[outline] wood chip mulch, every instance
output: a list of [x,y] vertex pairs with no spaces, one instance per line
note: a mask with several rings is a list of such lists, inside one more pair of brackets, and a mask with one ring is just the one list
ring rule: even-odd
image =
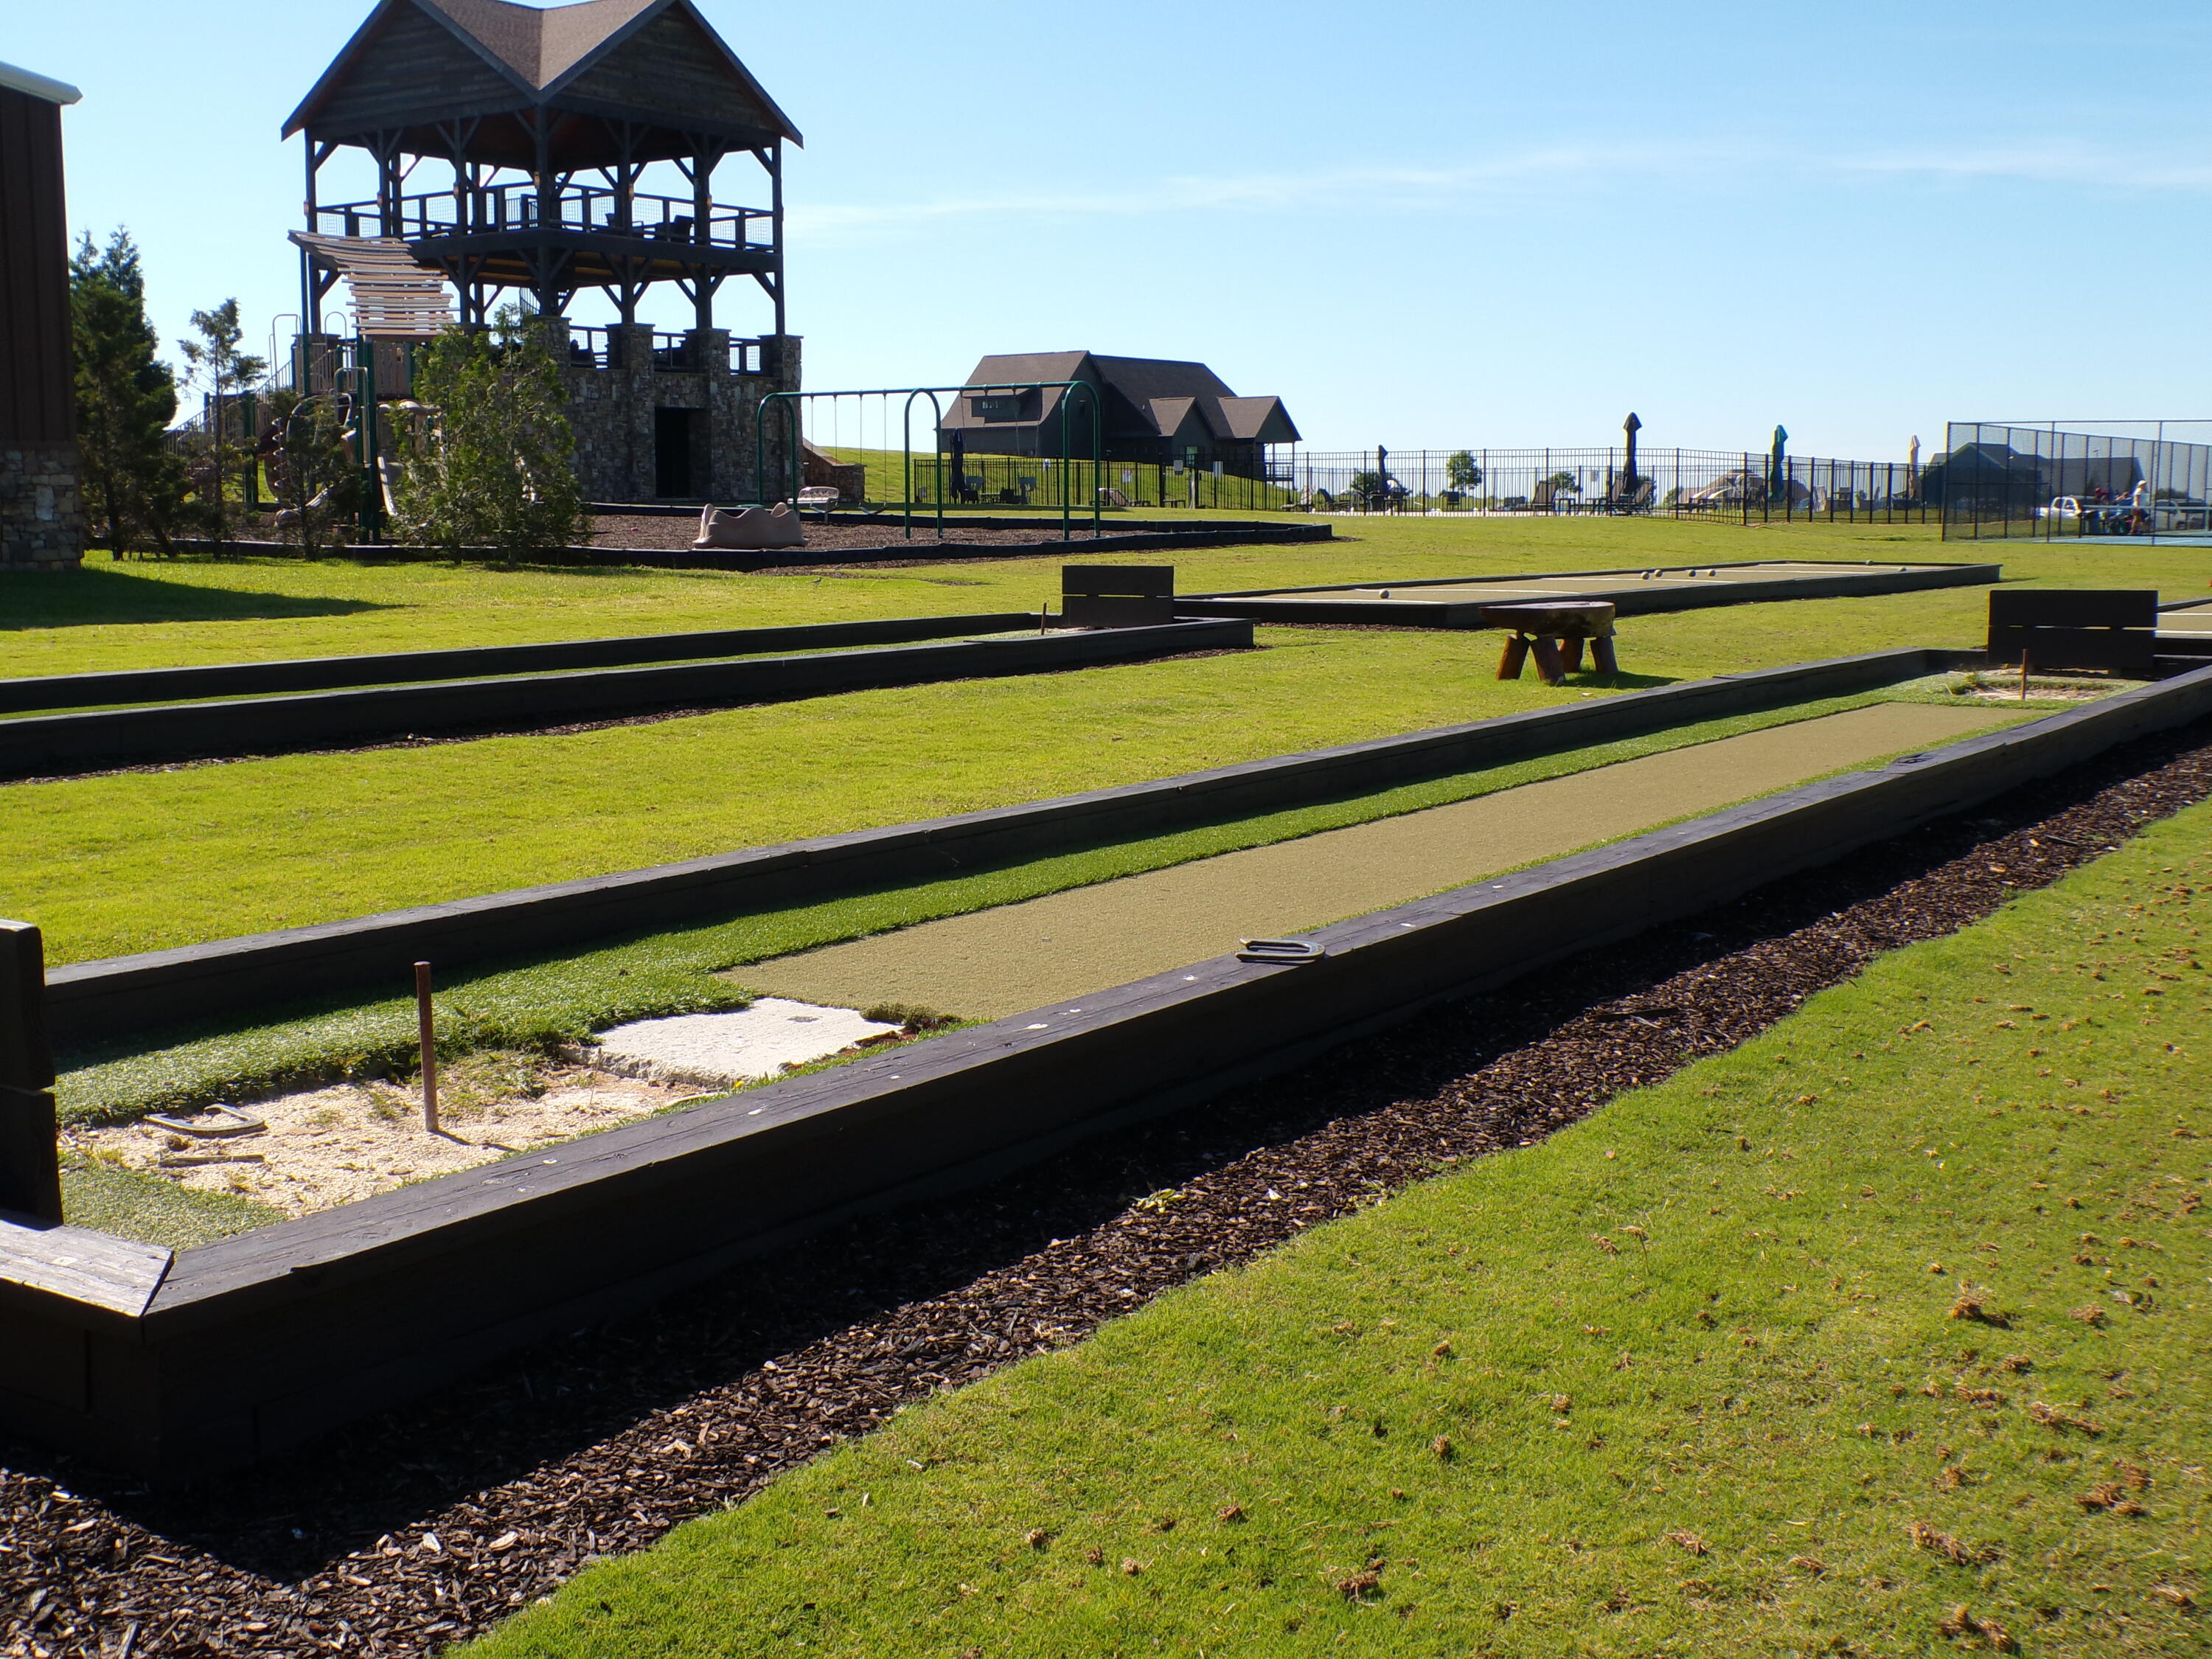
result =
[[[1058,517],[999,527],[951,526],[941,538],[936,534],[933,519],[917,513],[911,539],[903,535],[903,520],[893,513],[871,523],[823,524],[811,518],[804,525],[806,548],[830,555],[909,546],[921,555],[940,540],[962,546],[1044,552],[1064,544]],[[591,540],[596,547],[649,551],[688,551],[698,534],[698,517],[604,514],[593,517]],[[1087,509],[1082,509],[1070,527],[1074,540],[1093,540]],[[1109,519],[1103,532],[1111,538],[1116,527]],[[781,566],[774,574],[787,574]]]
[[897,1407],[1066,1343],[1193,1277],[1234,1264],[1456,1161],[1528,1143],[1697,1058],[1737,1046],[1886,951],[1955,931],[2118,845],[2142,825],[2212,796],[2212,729],[2137,743],[1961,818],[1946,820],[1723,908],[1339,1050],[1300,1071],[1064,1155],[963,1198],[851,1224],[635,1318],[510,1357],[436,1401],[403,1408],[264,1468],[189,1489],[158,1492],[18,1448],[0,1469],[0,1656],[127,1659],[131,1656],[433,1654],[546,1594],[595,1558],[646,1547],[684,1520],[741,1500],[775,1474],[884,1421]]

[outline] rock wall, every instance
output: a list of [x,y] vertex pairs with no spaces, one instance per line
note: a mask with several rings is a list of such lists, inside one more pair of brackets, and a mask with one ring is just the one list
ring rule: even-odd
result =
[[[775,342],[763,342],[762,373],[740,374],[730,368],[730,334],[720,329],[686,331],[679,349],[655,353],[653,329],[640,325],[610,329],[604,367],[556,334],[550,344],[564,358],[579,477],[588,500],[607,502],[648,502],[659,500],[708,501],[726,504],[763,501],[757,471],[757,409],[763,397],[800,386],[800,340],[786,337],[777,362]],[[668,497],[658,494],[656,416],[660,410],[690,410],[690,489]],[[790,476],[784,422],[772,421],[768,467],[771,482]]]
[[77,449],[74,443],[0,442],[0,569],[76,568],[81,562],[84,530],[80,495]]

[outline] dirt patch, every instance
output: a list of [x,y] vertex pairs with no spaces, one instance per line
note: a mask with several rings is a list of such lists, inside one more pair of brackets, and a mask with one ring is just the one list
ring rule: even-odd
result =
[[266,1126],[264,1133],[205,1139],[149,1122],[68,1132],[64,1152],[158,1175],[188,1188],[244,1196],[295,1217],[348,1203],[422,1179],[461,1171],[645,1116],[702,1094],[696,1085],[661,1084],[573,1065],[539,1066],[511,1058],[477,1055],[451,1076],[441,1091],[440,1134],[425,1130],[419,1093],[377,1080],[290,1093],[239,1109]]
[[[829,554],[909,545],[922,552],[941,540],[966,545],[1008,547],[1060,545],[1062,539],[1058,520],[1005,528],[949,527],[942,539],[935,534],[933,521],[917,514],[910,542],[902,533],[902,521],[894,514],[875,523],[823,525],[810,520],[805,524],[805,551]],[[696,516],[594,514],[590,540],[594,546],[638,550],[672,551],[689,550],[699,532]],[[1072,532],[1079,542],[1092,539],[1087,511],[1076,518]],[[1109,537],[1119,532],[1109,520],[1103,526]]]
[[[2085,679],[2063,679],[2030,676],[2027,701],[2037,703],[2080,704],[2140,688],[2141,682]],[[2021,690],[2017,673],[2008,678],[2001,670],[1966,676],[1962,681],[1941,687],[1961,701],[1998,704],[2022,702]]]
[[846,1007],[900,1000],[945,1009],[968,1018],[993,1019],[1091,994],[1234,951],[1242,939],[1295,933],[1779,789],[1920,744],[1938,744],[1989,726],[1999,717],[1982,708],[1890,702],[1680,749],[1399,817],[1231,854],[732,969],[723,976],[754,992]]
[[[24,1450],[0,1476],[0,1644],[63,1659],[345,1653],[428,1656],[489,1626],[602,1556],[648,1546],[681,1521],[746,1498],[769,1479],[928,1395],[1084,1336],[1098,1324],[1196,1276],[1235,1264],[1452,1162],[1534,1140],[1613,1097],[1747,1040],[1883,951],[1953,932],[2094,858],[2151,822],[2212,796],[2212,731],[2149,738],[2018,793],[1694,918],[1552,968],[1538,981],[1452,1006],[1282,1077],[1070,1152],[985,1189],[840,1227],[624,1322],[513,1355],[431,1401],[358,1425],[290,1459],[232,1479],[163,1495]],[[1174,1204],[1139,1208],[1133,1199],[1173,1187]]]

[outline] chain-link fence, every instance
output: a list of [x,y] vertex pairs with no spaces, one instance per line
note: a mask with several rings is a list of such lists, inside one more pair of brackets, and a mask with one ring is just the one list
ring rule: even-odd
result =
[[1947,428],[1946,448],[1927,468],[1929,491],[1942,501],[1945,540],[2025,538],[2049,539],[2126,537],[2157,542],[2212,544],[2212,421],[2038,422],[1954,422]]

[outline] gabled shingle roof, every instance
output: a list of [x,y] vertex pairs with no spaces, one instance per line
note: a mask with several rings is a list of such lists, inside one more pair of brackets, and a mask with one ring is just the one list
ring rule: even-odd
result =
[[1264,443],[1293,443],[1300,441],[1300,434],[1279,398],[1269,396],[1244,398],[1228,397],[1218,400],[1224,436]]
[[532,91],[544,91],[636,19],[656,6],[659,0],[590,0],[546,9],[498,0],[421,0],[471,37]]
[[[1278,397],[1240,398],[1206,365],[1196,362],[1103,356],[1078,351],[1000,355],[982,358],[966,382],[974,386],[1011,386],[1086,380],[1100,386],[1108,395],[1108,428],[1127,431],[1131,418],[1164,440],[1198,436],[1272,444],[1299,442],[1300,434]],[[1019,424],[1040,425],[1052,416],[1064,393],[1056,390],[1045,392],[1035,420]],[[947,428],[974,425],[963,403],[946,411]],[[1116,406],[1126,406],[1127,415],[1115,414]]]
[[356,58],[368,53],[385,20],[404,6],[435,19],[513,85],[526,104],[544,104],[556,100],[564,86],[619,48],[623,42],[663,13],[675,11],[693,25],[737,82],[757,100],[782,137],[803,143],[800,133],[692,3],[692,0],[579,0],[574,3],[544,9],[503,0],[381,0],[283,126],[286,137],[309,125],[327,94],[352,71]]

